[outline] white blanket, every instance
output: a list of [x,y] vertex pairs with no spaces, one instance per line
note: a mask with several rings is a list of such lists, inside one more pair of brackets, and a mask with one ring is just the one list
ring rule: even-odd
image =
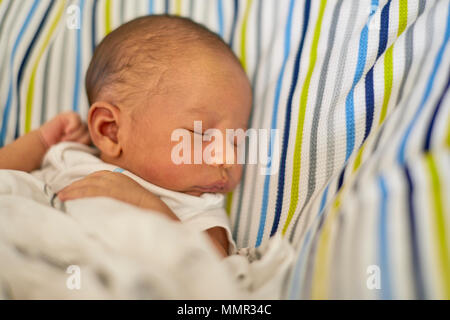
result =
[[44,183],[30,174],[11,170],[0,170],[0,298],[37,299],[198,299],[274,299],[283,297],[283,281],[291,265],[293,254],[289,244],[281,238],[274,238],[265,247],[257,249],[240,249],[238,254],[221,260],[205,235],[179,223],[173,222],[162,216],[109,198],[85,198],[66,202],[65,213],[50,206],[50,195],[46,192]]

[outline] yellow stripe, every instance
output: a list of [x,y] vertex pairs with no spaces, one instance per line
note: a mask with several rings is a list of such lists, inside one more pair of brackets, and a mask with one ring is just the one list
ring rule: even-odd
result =
[[111,32],[112,31],[111,22],[111,0],[106,0],[105,5],[105,36]]
[[[388,104],[390,99],[392,90],[393,74],[393,48],[394,44],[392,44],[386,52],[385,57],[384,64],[384,68],[385,78],[384,76],[385,84],[385,92],[378,126],[382,124],[386,117]],[[397,36],[398,37],[403,33],[406,28],[407,24],[408,8],[408,4],[407,0],[400,0],[399,5],[399,20]]]
[[249,15],[253,0],[247,0],[247,3],[243,20],[242,28],[241,33],[241,55],[240,60],[243,67],[245,71],[247,71],[246,56],[246,38],[247,24]]
[[182,10],[181,0],[176,0],[176,4],[175,5],[176,7],[175,14],[179,16],[180,14],[181,16],[181,8]]
[[[380,115],[379,124],[380,126],[385,119],[387,111],[387,107],[389,102],[392,90],[393,72],[393,44],[387,51],[385,58],[384,70],[385,74],[385,96],[384,94],[382,109]],[[400,0],[399,7],[399,23],[397,37],[403,33],[406,28],[407,24],[408,8],[408,0]],[[359,167],[360,167],[366,143],[361,146],[354,163],[353,172],[356,172]]]
[[400,0],[399,5],[399,27],[397,37],[398,37],[403,33],[406,28],[407,24],[408,10],[408,1],[406,0]]
[[[241,55],[240,60],[241,64],[245,71],[247,71],[246,60],[246,33],[248,17],[250,12],[250,10],[253,0],[247,0],[247,5],[245,11],[241,33]],[[229,217],[231,214],[231,209],[233,197],[233,191],[232,191],[227,194],[226,201],[226,211]]]
[[427,164],[430,176],[429,177],[431,185],[430,198],[432,198],[434,210],[435,227],[432,233],[435,237],[437,254],[439,258],[438,265],[440,268],[440,274],[442,275],[443,299],[450,299],[450,262],[448,242],[446,233],[444,212],[449,212],[444,210],[444,207],[441,195],[441,184],[439,178],[439,174],[436,163],[431,153],[426,154],[426,164]]
[[329,272],[330,256],[329,252],[331,240],[332,227],[336,224],[334,222],[338,216],[338,212],[341,202],[341,191],[337,196],[330,213],[326,218],[318,243],[317,253],[314,264],[314,272],[312,281],[311,296],[312,299],[325,299],[329,296],[327,292],[329,281]]
[[292,180],[291,191],[291,202],[289,208],[287,219],[283,228],[282,233],[284,235],[296,209],[298,203],[301,160],[303,129],[309,86],[317,57],[317,48],[319,40],[323,17],[327,0],[322,0],[320,6],[318,19],[315,26],[314,36],[310,54],[310,62],[308,72],[303,86],[302,91],[299,109],[298,124],[296,135]]
[[[330,256],[332,229],[338,216],[338,210],[341,204],[342,193],[346,188],[345,183],[337,196],[330,213],[323,225],[322,233],[319,238],[313,278],[311,294],[311,299],[326,299],[328,296],[327,288],[328,290],[330,271]],[[387,51],[385,58],[385,92],[379,124],[384,121],[387,111],[387,107],[391,95],[393,74],[393,44]],[[400,5],[400,18],[398,36],[405,30],[407,21],[407,0],[401,0]],[[361,147],[355,159],[353,167],[353,174],[357,171],[361,164],[366,142]]]
[[39,65],[39,62],[50,40],[52,35],[58,24],[63,14],[65,5],[65,1],[60,1],[58,10],[55,19],[52,24],[46,36],[43,44],[33,65],[32,71],[27,92],[26,104],[25,117],[25,133],[28,133],[31,129],[31,121],[33,105],[34,89],[36,73]]
[[384,63],[384,73],[385,91],[382,108],[378,125],[380,126],[383,122],[386,116],[387,111],[387,107],[390,99],[392,90],[393,72],[393,45],[391,45],[386,52]]
[[353,173],[357,171],[360,166],[362,159],[362,155],[363,155],[366,144],[365,142],[361,147],[359,151],[358,152],[357,156],[354,163],[353,169]]

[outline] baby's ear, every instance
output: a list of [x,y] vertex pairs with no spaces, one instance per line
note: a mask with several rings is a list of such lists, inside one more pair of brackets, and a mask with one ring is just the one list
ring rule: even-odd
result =
[[88,125],[92,141],[103,154],[115,159],[121,154],[122,148],[118,137],[120,109],[110,103],[102,101],[96,101],[90,108],[88,115]]

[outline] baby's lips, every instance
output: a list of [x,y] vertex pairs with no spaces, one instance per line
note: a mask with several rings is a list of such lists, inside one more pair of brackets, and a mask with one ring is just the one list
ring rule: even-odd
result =
[[218,192],[222,192],[226,191],[229,187],[229,181],[227,180],[221,180],[207,185],[199,186],[199,189],[204,192],[209,192],[213,193]]

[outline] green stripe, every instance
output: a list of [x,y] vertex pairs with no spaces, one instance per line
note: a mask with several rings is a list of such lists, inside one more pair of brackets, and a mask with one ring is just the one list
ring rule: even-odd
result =
[[[393,75],[393,49],[394,43],[388,49],[385,55],[384,66],[384,70],[385,78],[384,76],[385,88],[385,92],[379,121],[379,125],[381,125],[385,119],[387,113],[387,109],[388,105],[391,95],[392,91]],[[408,8],[408,0],[400,0],[399,5],[399,20],[397,36],[398,37],[403,33],[406,28],[407,24]]]
[[385,56],[384,65],[384,75],[385,91],[382,108],[379,121],[380,126],[383,122],[386,116],[388,104],[390,99],[392,90],[393,74],[393,45],[391,45],[386,52]]
[[34,63],[30,79],[27,93],[25,115],[25,133],[28,133],[31,129],[31,120],[33,108],[33,103],[35,80],[36,74],[41,58],[47,47],[52,35],[54,32],[61,18],[64,11],[65,3],[61,1],[55,19],[51,25],[49,30],[40,49],[37,57]]
[[432,233],[435,235],[435,240],[437,243],[437,249],[439,258],[439,265],[441,269],[443,290],[444,290],[444,299],[450,299],[450,272],[449,249],[447,246],[443,203],[441,195],[441,184],[439,178],[440,175],[435,161],[431,153],[426,155],[426,163],[428,167],[430,175],[432,201],[433,201],[435,224],[435,228]]
[[175,11],[175,15],[181,16],[179,15],[181,15],[182,7],[181,0],[176,0]]
[[[241,54],[240,61],[242,66],[246,73],[247,72],[246,57],[246,39],[247,23],[251,7],[253,0],[247,0],[247,4],[244,15],[241,33]],[[229,216],[231,213],[231,208],[233,196],[233,191],[232,191],[227,194],[226,203],[226,210]]]
[[322,0],[320,6],[318,19],[315,26],[314,35],[310,56],[310,62],[308,71],[302,90],[299,109],[298,124],[296,135],[292,180],[291,193],[291,202],[289,208],[288,215],[282,232],[284,235],[296,209],[298,203],[299,191],[299,183],[301,164],[301,158],[302,144],[303,130],[308,94],[311,79],[317,58],[317,48],[320,36],[322,21],[327,1],[326,0]]
[[248,17],[249,17],[251,7],[253,0],[247,0],[247,3],[243,20],[242,28],[241,33],[241,56],[240,60],[243,68],[246,72],[247,70],[246,57],[246,38]]
[[401,35],[404,31],[405,30],[407,25],[408,7],[408,1],[406,0],[400,0],[399,5],[399,27],[397,37]]
[[351,172],[356,172],[360,166],[361,165],[362,157],[364,152],[365,146],[366,148],[366,143],[364,143],[361,147],[354,162],[353,171]]
[[111,0],[106,0],[105,5],[105,35],[109,34],[112,30],[111,23]]

